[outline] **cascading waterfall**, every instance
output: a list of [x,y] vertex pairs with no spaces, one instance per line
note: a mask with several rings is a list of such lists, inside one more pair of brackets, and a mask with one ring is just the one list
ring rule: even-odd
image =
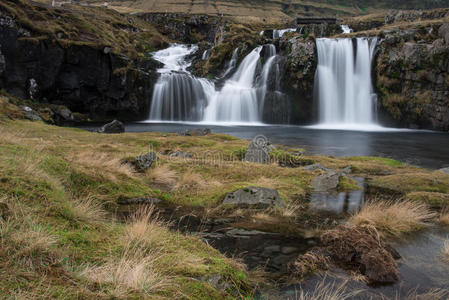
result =
[[228,66],[225,72],[222,76],[222,78],[226,77],[236,66],[238,58],[238,52],[239,48],[236,48],[234,51],[230,61],[229,62]]
[[149,119],[153,121],[202,121],[204,110],[207,105],[210,94],[215,92],[214,85],[208,80],[192,76],[186,69],[191,65],[184,58],[198,50],[198,46],[193,46],[177,45],[175,44],[168,48],[157,52],[153,54],[153,58],[163,63],[163,68],[157,70],[162,75],[154,87]]
[[225,84],[220,92],[216,96],[212,98],[206,110],[204,121],[209,122],[261,122],[258,110],[257,92],[254,87],[254,83],[256,71],[259,62],[262,46],[259,46],[246,56],[234,74]]
[[[199,49],[195,46],[174,45],[169,48],[153,53],[153,57],[164,64],[164,67],[158,70],[161,76],[154,88],[153,97],[150,109],[149,121],[202,121],[210,123],[222,122],[233,123],[260,123],[262,119],[263,104],[267,88],[268,75],[275,58],[276,52],[274,45],[265,46],[264,64],[262,68],[260,56],[263,46],[259,46],[246,56],[230,79],[226,80],[222,89],[217,91],[213,82],[203,78],[196,78],[186,70],[190,65],[185,58]],[[223,77],[229,74],[236,66],[238,55],[238,49],[236,49]]]
[[377,38],[356,38],[356,51],[354,54],[353,39],[330,39],[322,38],[317,40],[318,60],[318,65],[315,80],[315,90],[319,105],[319,114],[320,124],[331,127],[337,127],[342,126],[358,128],[362,125],[375,125],[374,105],[376,100],[376,95],[373,90],[371,76],[371,68],[374,52],[377,42]]

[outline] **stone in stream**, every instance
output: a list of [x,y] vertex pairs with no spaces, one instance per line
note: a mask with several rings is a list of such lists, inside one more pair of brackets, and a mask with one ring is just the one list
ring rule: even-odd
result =
[[340,176],[347,174],[351,172],[351,168],[349,166],[339,171],[331,170],[327,169],[327,173],[322,174],[312,179],[312,186],[315,192],[325,192],[336,189],[339,183]]
[[132,163],[137,172],[144,172],[151,167],[153,163],[157,160],[157,157],[155,152],[149,152],[149,153],[136,157]]
[[251,142],[246,152],[245,156],[244,161],[249,162],[266,164],[270,163],[271,159],[270,158],[270,153],[272,150],[268,141],[266,137],[261,135],[260,136],[256,136]]
[[121,133],[125,132],[124,124],[121,122],[117,120],[113,120],[113,121],[104,125],[99,129],[98,130],[99,133],[105,133],[109,134],[114,133]]
[[227,194],[224,199],[223,204],[242,205],[269,206],[283,206],[281,199],[277,190],[260,187],[250,187],[242,189]]

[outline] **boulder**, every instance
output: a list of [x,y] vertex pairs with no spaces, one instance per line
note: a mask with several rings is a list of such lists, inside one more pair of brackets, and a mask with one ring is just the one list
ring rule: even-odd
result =
[[42,119],[39,114],[38,112],[37,112],[31,108],[27,106],[21,106],[21,107],[25,114],[25,118],[32,121],[42,121]]
[[208,128],[199,128],[201,129],[196,129],[190,130],[192,129],[187,129],[183,131],[178,133],[179,136],[205,136],[211,133],[211,130]]
[[314,171],[316,170],[329,171],[329,169],[325,167],[325,166],[320,163],[316,163],[316,164],[309,165],[304,167],[304,170]]
[[251,142],[246,152],[245,156],[244,161],[249,162],[266,164],[270,163],[271,159],[270,158],[270,153],[272,149],[270,146],[268,141],[266,137],[262,136],[256,136]]
[[240,189],[234,192],[227,194],[224,199],[223,204],[240,205],[270,206],[283,206],[279,193],[275,190],[261,187],[247,187],[249,188]]
[[57,122],[64,121],[73,121],[74,119],[74,117],[72,113],[67,107],[63,106],[55,106],[51,109],[54,113],[54,117],[55,117]]
[[151,167],[153,163],[157,160],[157,157],[155,152],[149,152],[149,153],[136,157],[132,163],[137,172],[144,172]]
[[105,133],[109,134],[114,133],[121,133],[125,132],[124,124],[121,122],[117,120],[113,120],[113,121],[109,123],[102,126],[98,131],[100,133]]

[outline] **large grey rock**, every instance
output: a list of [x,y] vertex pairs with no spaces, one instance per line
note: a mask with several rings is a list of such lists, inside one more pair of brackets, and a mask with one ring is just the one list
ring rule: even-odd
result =
[[351,173],[351,169],[349,166],[339,171],[332,170],[328,170],[327,172],[316,177],[312,180],[312,186],[315,192],[327,192],[336,189],[339,183],[340,176],[350,173]]
[[316,177],[312,180],[312,186],[315,192],[326,192],[330,190],[336,189],[339,183],[340,174],[336,172],[332,171],[329,172],[324,174],[322,174]]
[[439,169],[439,171],[445,173],[449,175],[449,167],[445,168]]
[[134,159],[133,164],[137,172],[144,172],[151,167],[153,163],[157,160],[157,157],[155,152],[149,152],[149,153],[139,156]]
[[57,119],[57,121],[73,121],[74,119],[74,117],[72,113],[67,107],[63,106],[56,106],[52,108],[52,112],[53,111],[55,116]]
[[39,114],[31,108],[27,106],[21,106],[21,107],[25,114],[25,118],[32,121],[42,121],[42,120]]
[[270,153],[272,149],[270,146],[268,141],[266,137],[262,136],[256,136],[251,142],[246,152],[244,160],[245,161],[249,162],[266,164],[270,163]]
[[114,133],[122,133],[125,131],[124,124],[121,122],[117,120],[113,120],[113,121],[109,123],[102,126],[98,131],[100,133],[109,133],[107,134]]
[[250,187],[242,189],[227,194],[224,199],[223,204],[242,205],[270,206],[283,206],[282,202],[278,192],[276,190],[260,187]]

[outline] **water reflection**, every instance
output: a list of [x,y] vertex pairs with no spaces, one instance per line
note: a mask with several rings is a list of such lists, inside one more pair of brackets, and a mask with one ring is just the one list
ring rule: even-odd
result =
[[364,203],[364,178],[354,178],[362,189],[348,192],[323,193],[321,192],[314,192],[310,197],[310,209],[318,211],[325,211],[339,213],[351,213],[357,211]]

